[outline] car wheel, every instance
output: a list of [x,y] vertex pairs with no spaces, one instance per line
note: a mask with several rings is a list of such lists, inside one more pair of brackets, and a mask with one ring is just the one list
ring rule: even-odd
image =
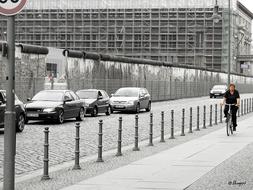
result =
[[136,107],[136,113],[140,113],[140,104],[138,103]]
[[210,95],[210,99],[211,98],[214,96]]
[[16,126],[16,131],[18,132],[22,132],[24,130],[25,124],[25,116],[22,114],[20,114],[17,121]]
[[97,117],[98,113],[98,111],[97,107],[94,107],[91,115],[93,117]]
[[57,123],[62,124],[64,121],[64,114],[63,110],[59,110],[57,121]]
[[84,119],[84,114],[85,116],[84,109],[85,108],[81,108],[78,116],[76,119],[78,121],[83,121]]
[[111,115],[112,111],[111,106],[108,106],[107,110],[106,115],[109,115],[107,116]]
[[151,101],[150,103],[149,101],[148,106],[146,109],[147,112],[150,112],[151,110]]

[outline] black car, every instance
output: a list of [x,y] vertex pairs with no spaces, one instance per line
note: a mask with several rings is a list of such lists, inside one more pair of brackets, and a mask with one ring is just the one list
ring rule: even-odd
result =
[[86,114],[90,114],[94,117],[98,115],[98,113],[105,113],[106,115],[110,115],[112,111],[111,112],[110,99],[107,93],[103,90],[92,89],[88,89],[86,90],[80,90],[76,92],[79,97],[85,102]]
[[[25,113],[24,104],[19,100],[17,96],[15,96],[15,103],[16,121],[16,131],[18,132],[22,132],[24,130],[25,124]],[[4,121],[6,105],[6,92],[4,90],[0,90],[0,128],[4,128]]]
[[43,90],[45,91],[41,91],[34,96],[30,101],[28,98],[28,102],[25,106],[26,114],[26,123],[30,120],[54,120],[61,124],[63,123],[65,119],[76,118],[76,120],[81,121],[83,120],[85,111],[83,102],[73,91],[67,90]]

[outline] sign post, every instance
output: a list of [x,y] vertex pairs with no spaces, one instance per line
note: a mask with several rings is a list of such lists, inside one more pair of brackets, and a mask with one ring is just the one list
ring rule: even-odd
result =
[[0,0],[0,14],[8,16],[7,27],[7,61],[6,80],[7,84],[6,91],[7,99],[5,117],[4,143],[4,173],[3,190],[15,190],[15,165],[16,143],[16,130],[15,123],[16,119],[15,112],[15,15],[19,13],[24,7],[27,1],[28,0]]

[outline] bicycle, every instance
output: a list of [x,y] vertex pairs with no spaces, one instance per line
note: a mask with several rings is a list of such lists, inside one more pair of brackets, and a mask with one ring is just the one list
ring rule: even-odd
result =
[[232,115],[232,111],[231,107],[236,105],[234,104],[224,104],[228,106],[229,106],[229,110],[227,114],[226,123],[226,128],[227,136],[233,135],[233,130]]

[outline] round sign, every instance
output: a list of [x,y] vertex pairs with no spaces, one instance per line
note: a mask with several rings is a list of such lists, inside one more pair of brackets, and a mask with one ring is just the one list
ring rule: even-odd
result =
[[15,15],[19,13],[23,9],[26,4],[27,0],[0,0],[0,14],[7,16]]

